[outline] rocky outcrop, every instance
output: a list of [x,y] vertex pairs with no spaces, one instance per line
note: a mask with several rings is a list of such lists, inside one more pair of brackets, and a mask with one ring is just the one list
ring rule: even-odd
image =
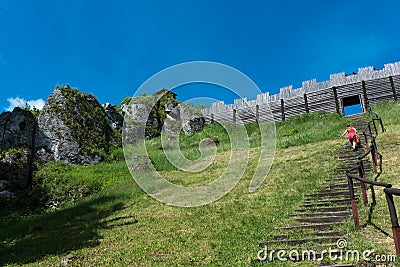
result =
[[125,116],[129,116],[129,120],[132,122],[125,126],[125,136],[131,139],[135,139],[135,138],[140,136],[140,130],[135,126],[141,126],[145,125],[145,138],[152,138],[160,135],[164,121],[166,117],[165,108],[165,102],[173,96],[171,95],[165,95],[157,101],[159,95],[146,95],[132,98],[130,102],[123,105],[121,109],[125,112]]
[[28,149],[22,148],[15,148],[11,149],[4,150],[0,152],[0,196],[6,196],[10,197],[16,192],[27,189],[30,184],[31,178],[31,160],[32,154]]
[[0,196],[11,196],[15,192],[28,188],[31,182],[32,158],[35,145],[35,135],[37,128],[36,120],[31,112],[16,107],[12,112],[5,112],[0,115]]
[[8,148],[27,148],[31,149],[34,145],[34,136],[36,129],[37,124],[35,119],[32,113],[17,107],[11,112],[5,112],[0,115],[0,150]]
[[135,144],[138,140],[143,138],[143,130],[145,133],[145,137],[150,138],[154,135],[154,131],[150,132],[147,128],[149,127],[158,129],[158,126],[156,120],[150,118],[151,122],[147,123],[147,114],[149,114],[151,106],[143,103],[132,103],[124,105],[122,108],[125,114],[129,119],[125,124],[123,130],[123,135],[125,144]]
[[103,105],[102,106],[105,112],[107,120],[110,126],[120,132],[122,132],[124,118],[122,114],[119,112],[115,106],[108,103],[107,103]]
[[38,123],[39,131],[36,137],[36,154],[38,158],[45,161],[52,160],[60,160],[68,163],[86,165],[93,164],[101,161],[105,153],[109,151],[109,141],[114,139],[113,132],[109,124],[105,111],[93,95],[82,93],[75,89],[71,89],[68,85],[61,88],[56,88],[47,100],[45,105],[41,113],[38,118]]
[[145,138],[151,138],[160,135],[161,131],[164,129],[167,133],[174,134],[182,129],[186,135],[191,135],[195,132],[202,130],[205,121],[200,111],[186,104],[179,102],[175,97],[177,95],[164,89],[151,96],[142,96],[134,98],[128,103],[124,104],[122,108],[124,112],[128,115],[131,121],[137,123],[130,123],[125,126],[125,138],[130,138],[130,136],[138,136],[138,128],[134,129],[139,125],[145,125]]
[[166,107],[167,115],[163,129],[170,134],[179,134],[181,130],[187,135],[193,135],[194,133],[202,130],[205,122],[205,120],[200,111],[197,109],[184,103],[180,103],[175,105],[170,103],[168,103]]
[[188,105],[182,103],[178,105],[178,108],[182,125],[182,129],[186,135],[192,135],[196,132],[202,131],[205,123],[205,120],[200,111],[197,109]]

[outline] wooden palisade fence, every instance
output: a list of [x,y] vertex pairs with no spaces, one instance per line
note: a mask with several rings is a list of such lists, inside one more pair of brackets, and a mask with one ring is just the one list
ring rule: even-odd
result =
[[316,79],[303,82],[301,88],[293,89],[291,85],[281,88],[279,94],[271,95],[268,93],[258,94],[255,100],[246,100],[248,98],[236,99],[233,104],[226,104],[222,101],[213,103],[210,108],[206,108],[202,110],[203,114],[206,119],[220,122],[229,121],[241,124],[252,122],[262,122],[281,121],[299,114],[321,111],[333,112],[344,114],[344,107],[355,104],[359,104],[364,112],[367,111],[370,106],[383,101],[392,100],[397,100],[400,93],[400,62],[388,64],[381,70],[376,70],[372,67],[362,68],[358,69],[358,74],[347,75],[344,73],[332,74],[329,81],[317,82]]

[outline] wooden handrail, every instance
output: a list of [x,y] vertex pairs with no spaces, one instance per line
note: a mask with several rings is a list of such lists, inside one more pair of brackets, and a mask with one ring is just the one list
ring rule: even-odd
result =
[[352,179],[354,179],[364,183],[387,188],[391,188],[392,186],[392,185],[388,183],[382,182],[371,180],[356,176],[352,174],[348,173],[345,174]]
[[385,193],[391,220],[393,237],[397,254],[400,254],[400,228],[397,214],[394,202],[393,195],[400,196],[400,189],[396,188],[384,188]]

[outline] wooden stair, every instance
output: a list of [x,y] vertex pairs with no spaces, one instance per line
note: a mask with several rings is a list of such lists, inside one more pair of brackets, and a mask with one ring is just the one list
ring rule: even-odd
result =
[[[306,195],[302,204],[291,216],[293,221],[292,225],[275,228],[276,234],[272,234],[267,241],[258,243],[261,248],[266,248],[277,251],[281,249],[288,251],[295,248],[298,252],[304,249],[318,248],[316,253],[321,253],[321,251],[330,249],[337,249],[336,242],[344,237],[343,233],[336,229],[351,217],[351,207],[347,179],[345,172],[356,165],[357,158],[365,153],[363,148],[353,151],[348,142],[338,149],[337,156],[341,166],[334,170],[334,176],[325,180],[325,188]],[[351,116],[356,129],[362,130],[365,126],[365,122],[362,116]],[[321,263],[315,262],[321,266],[353,266],[339,263]],[[362,187],[358,182],[354,184],[356,191]],[[366,171],[370,168],[371,164],[366,164]],[[256,262],[261,263],[257,259]]]

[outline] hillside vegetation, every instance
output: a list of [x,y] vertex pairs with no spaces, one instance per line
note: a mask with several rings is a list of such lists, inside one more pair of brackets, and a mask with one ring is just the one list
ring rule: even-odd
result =
[[[34,178],[38,185],[37,201],[48,206],[40,210],[27,209],[19,212],[3,213],[0,223],[0,265],[55,266],[181,266],[203,265],[216,266],[248,266],[259,250],[258,243],[266,240],[275,227],[284,226],[305,195],[323,186],[323,181],[333,175],[337,162],[335,149],[346,141],[337,139],[344,129],[348,119],[336,114],[324,113],[314,113],[301,115],[276,124],[277,136],[277,150],[271,170],[262,186],[252,194],[247,191],[260,153],[260,133],[255,124],[246,125],[251,148],[249,165],[243,177],[232,191],[221,199],[211,204],[194,208],[182,208],[165,205],[150,197],[138,187],[121,158],[121,151],[115,151],[115,156],[108,161],[91,166],[75,166],[58,163],[48,163],[40,167]],[[157,169],[172,182],[185,185],[212,180],[217,175],[223,171],[229,159],[229,138],[219,124],[205,125],[203,132],[181,137],[180,143],[183,154],[192,159],[199,157],[199,151],[195,149],[200,140],[206,137],[216,141],[218,154],[209,172],[189,175],[174,168],[163,156],[160,138],[149,139],[146,144],[149,154]],[[399,102],[382,103],[373,109],[382,116],[387,132],[378,136],[377,142],[384,159],[384,172],[380,178],[400,187],[397,147],[400,143]],[[345,226],[353,245],[360,249],[372,246],[376,239],[385,240],[380,246],[383,251],[393,251],[393,244],[389,238],[384,237],[371,226],[355,233],[350,223]],[[376,210],[376,224],[390,232],[390,222],[384,201],[380,196]],[[366,214],[360,211],[360,220],[366,219]],[[59,207],[52,209],[52,203]]]

